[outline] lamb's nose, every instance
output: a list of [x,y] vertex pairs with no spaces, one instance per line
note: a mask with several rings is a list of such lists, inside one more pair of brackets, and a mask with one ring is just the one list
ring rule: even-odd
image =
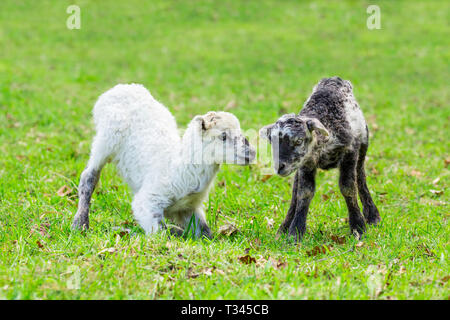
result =
[[285,168],[285,164],[279,164],[278,169],[278,173],[281,173]]

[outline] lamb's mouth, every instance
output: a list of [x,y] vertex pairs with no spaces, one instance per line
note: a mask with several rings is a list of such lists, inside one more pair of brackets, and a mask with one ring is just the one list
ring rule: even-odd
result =
[[285,172],[281,173],[277,173],[279,176],[284,177],[289,176],[293,171],[294,170],[291,171],[284,173]]
[[294,167],[286,167],[280,170],[279,168],[276,172],[279,176],[285,177],[288,176],[296,170],[296,168]]

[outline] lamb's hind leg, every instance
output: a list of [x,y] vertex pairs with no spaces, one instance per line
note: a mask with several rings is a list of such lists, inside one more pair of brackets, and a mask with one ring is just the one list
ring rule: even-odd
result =
[[368,144],[363,144],[360,149],[358,161],[357,166],[357,182],[358,186],[359,196],[363,205],[363,213],[367,223],[376,225],[381,219],[377,208],[374,203],[367,185],[366,180],[366,176],[364,166],[365,158],[368,147]]
[[73,221],[72,229],[89,229],[89,215],[90,201],[94,190],[99,178],[101,169],[102,168],[98,169],[88,166],[81,175],[80,182],[78,188],[79,200],[78,205],[78,209]]
[[104,138],[103,140],[98,134],[94,139],[91,151],[91,155],[87,166],[81,175],[78,190],[79,199],[77,212],[73,220],[72,229],[89,229],[89,211],[91,198],[96,185],[99,179],[101,171],[108,158],[110,155],[109,149]]
[[364,218],[360,211],[357,198],[356,181],[356,172],[357,160],[358,154],[353,152],[348,152],[344,157],[341,162],[340,167],[340,173],[339,184],[341,192],[345,199],[347,205],[349,216],[349,222],[351,231],[358,239],[364,233],[365,229],[365,223]]

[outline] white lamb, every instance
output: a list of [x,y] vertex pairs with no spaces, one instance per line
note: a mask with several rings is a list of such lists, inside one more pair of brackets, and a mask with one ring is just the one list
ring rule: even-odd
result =
[[206,222],[202,203],[207,196],[211,184],[221,163],[249,164],[255,158],[255,151],[241,132],[239,120],[232,114],[225,112],[209,112],[205,115],[193,117],[182,138],[179,135],[175,119],[165,106],[154,99],[147,89],[137,84],[119,84],[100,96],[94,107],[93,114],[96,127],[96,135],[92,143],[90,159],[80,178],[78,209],[73,222],[72,228],[89,228],[89,209],[91,197],[103,166],[110,161],[116,163],[119,171],[132,190],[134,197],[132,203],[133,215],[148,235],[164,228],[164,217],[172,218],[179,226],[187,227],[193,215],[195,235],[211,237],[211,232]]

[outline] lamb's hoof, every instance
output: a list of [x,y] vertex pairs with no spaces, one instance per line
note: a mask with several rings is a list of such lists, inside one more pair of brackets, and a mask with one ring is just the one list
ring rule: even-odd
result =
[[381,220],[381,218],[378,210],[376,206],[374,205],[372,206],[368,206],[364,208],[363,213],[366,223],[373,225],[377,225]]
[[365,217],[366,221],[368,224],[376,226],[381,220],[381,218],[377,210],[375,212],[371,212]]
[[352,230],[352,234],[355,238],[355,239],[359,241],[360,239],[361,241],[361,239],[363,235],[364,234],[359,232],[355,229]]
[[77,231],[85,231],[89,229],[89,225],[83,224],[73,223],[71,227],[72,230]]
[[201,234],[203,238],[205,238],[209,240],[212,240],[213,239],[213,235],[210,229],[208,228],[209,229],[204,229],[202,230],[202,234]]
[[370,217],[366,220],[368,224],[376,226],[381,220],[380,216],[368,216]]
[[89,220],[88,218],[83,219],[83,218],[79,216],[75,216],[74,220],[71,227],[73,231],[74,230],[85,230],[89,229]]
[[278,229],[276,234],[275,239],[278,240],[284,237],[286,234],[288,230],[288,227],[282,224]]
[[362,237],[366,230],[365,224],[360,224],[362,225],[359,225],[351,227],[351,231],[354,236],[357,240],[360,240]]
[[184,233],[184,230],[181,228],[177,226],[173,225],[168,225],[167,228],[168,233],[173,236],[180,237],[182,237]]
[[300,243],[302,240],[303,236],[305,232],[305,230],[299,230],[295,228],[294,229],[290,229],[288,233],[288,237],[289,241],[291,241],[295,243]]

